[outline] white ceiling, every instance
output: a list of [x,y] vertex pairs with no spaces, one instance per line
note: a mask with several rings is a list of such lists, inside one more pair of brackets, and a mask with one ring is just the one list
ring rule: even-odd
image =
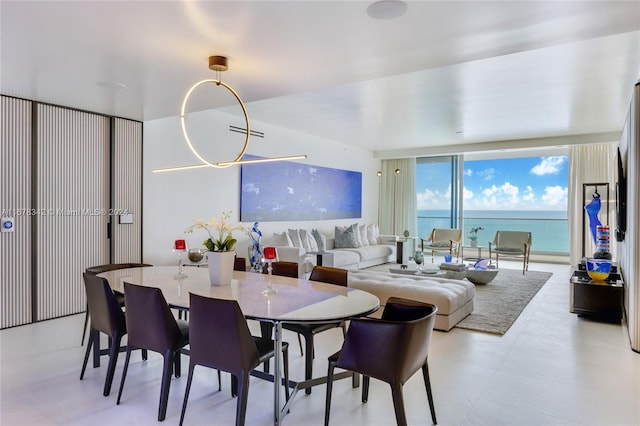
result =
[[[556,137],[621,131],[634,85],[640,77],[640,1],[409,1],[407,14],[395,20],[374,20],[365,13],[371,1],[100,1],[0,1],[1,37],[0,92],[9,95],[144,121],[178,115],[185,92],[199,80],[216,77],[206,64],[210,55],[228,55],[230,68],[221,79],[235,88],[246,104],[250,118],[377,151],[380,156],[402,153],[423,153],[455,145],[464,146],[481,142]],[[102,88],[98,82],[123,83],[127,89]]]

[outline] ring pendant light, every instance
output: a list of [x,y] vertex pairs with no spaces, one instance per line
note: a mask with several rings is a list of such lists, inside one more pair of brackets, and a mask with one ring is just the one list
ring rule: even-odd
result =
[[[247,160],[241,160],[248,148],[250,135],[250,126],[248,114],[245,106],[238,94],[232,87],[221,81],[220,72],[228,70],[227,63],[227,58],[220,56],[211,56],[209,59],[209,67],[218,73],[218,79],[208,79],[198,82],[191,87],[185,96],[182,105],[180,115],[180,119],[182,131],[187,144],[192,152],[203,163],[194,165],[178,166],[153,170],[153,172],[163,172],[202,168],[206,167],[223,168],[233,165],[242,164],[271,162],[307,158],[307,155],[295,155],[279,157],[262,158]],[[195,148],[192,143],[187,130],[185,117],[187,104],[191,95],[195,89],[206,84],[213,84],[224,87],[227,90],[234,96],[241,108],[245,120],[246,134],[243,147],[234,160],[230,161],[214,162],[205,159]]]

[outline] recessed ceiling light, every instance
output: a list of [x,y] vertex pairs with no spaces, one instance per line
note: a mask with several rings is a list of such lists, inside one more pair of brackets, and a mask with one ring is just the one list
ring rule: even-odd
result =
[[101,81],[97,83],[97,85],[103,88],[114,90],[123,90],[127,88],[127,87],[124,83],[118,82],[105,81]]
[[392,19],[397,18],[405,14],[407,10],[408,6],[404,1],[398,0],[383,0],[372,3],[368,6],[367,11],[369,16],[375,19]]

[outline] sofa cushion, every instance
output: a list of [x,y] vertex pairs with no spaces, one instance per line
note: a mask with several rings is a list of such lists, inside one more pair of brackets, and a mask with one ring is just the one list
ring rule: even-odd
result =
[[357,248],[346,249],[341,249],[341,251],[348,251],[352,252],[357,253],[359,257],[359,261],[368,261],[373,259],[382,258],[386,257],[393,254],[393,250],[391,246],[385,245],[376,245],[374,246],[365,246]]
[[335,242],[334,244],[335,248],[358,248],[357,241],[355,235],[355,231],[353,225],[346,227],[336,226],[334,231],[335,237]]
[[328,252],[333,253],[333,266],[338,268],[343,267],[358,267],[356,266],[360,261],[360,255],[355,251],[344,249],[338,250],[332,250]]
[[360,236],[361,246],[369,246],[370,244],[369,240],[367,236],[367,226],[364,224],[358,226],[358,232]]
[[367,236],[370,245],[377,245],[378,243],[378,237],[379,233],[378,226],[375,224],[369,224],[371,225],[367,225]]

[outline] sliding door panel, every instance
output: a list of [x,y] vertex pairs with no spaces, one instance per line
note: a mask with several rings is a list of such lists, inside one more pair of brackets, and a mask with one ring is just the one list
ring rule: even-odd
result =
[[27,213],[31,207],[31,114],[32,102],[1,96],[0,131],[0,180],[1,184],[0,199],[0,217],[14,219],[12,231],[0,232],[0,327],[5,328],[30,323],[32,318],[31,301],[31,228],[30,217]]
[[37,105],[37,159],[34,174],[36,180],[37,202],[33,207],[38,214],[33,217],[36,256],[35,265],[36,281],[37,321],[75,313],[85,310],[86,299],[82,281],[82,273],[88,266],[109,263],[107,228],[109,217],[109,119],[103,116],[47,105]]
[[142,249],[141,241],[142,223],[142,123],[134,121],[115,118],[113,122],[113,193],[111,218],[112,224],[112,246],[113,252],[112,263],[140,262]]

